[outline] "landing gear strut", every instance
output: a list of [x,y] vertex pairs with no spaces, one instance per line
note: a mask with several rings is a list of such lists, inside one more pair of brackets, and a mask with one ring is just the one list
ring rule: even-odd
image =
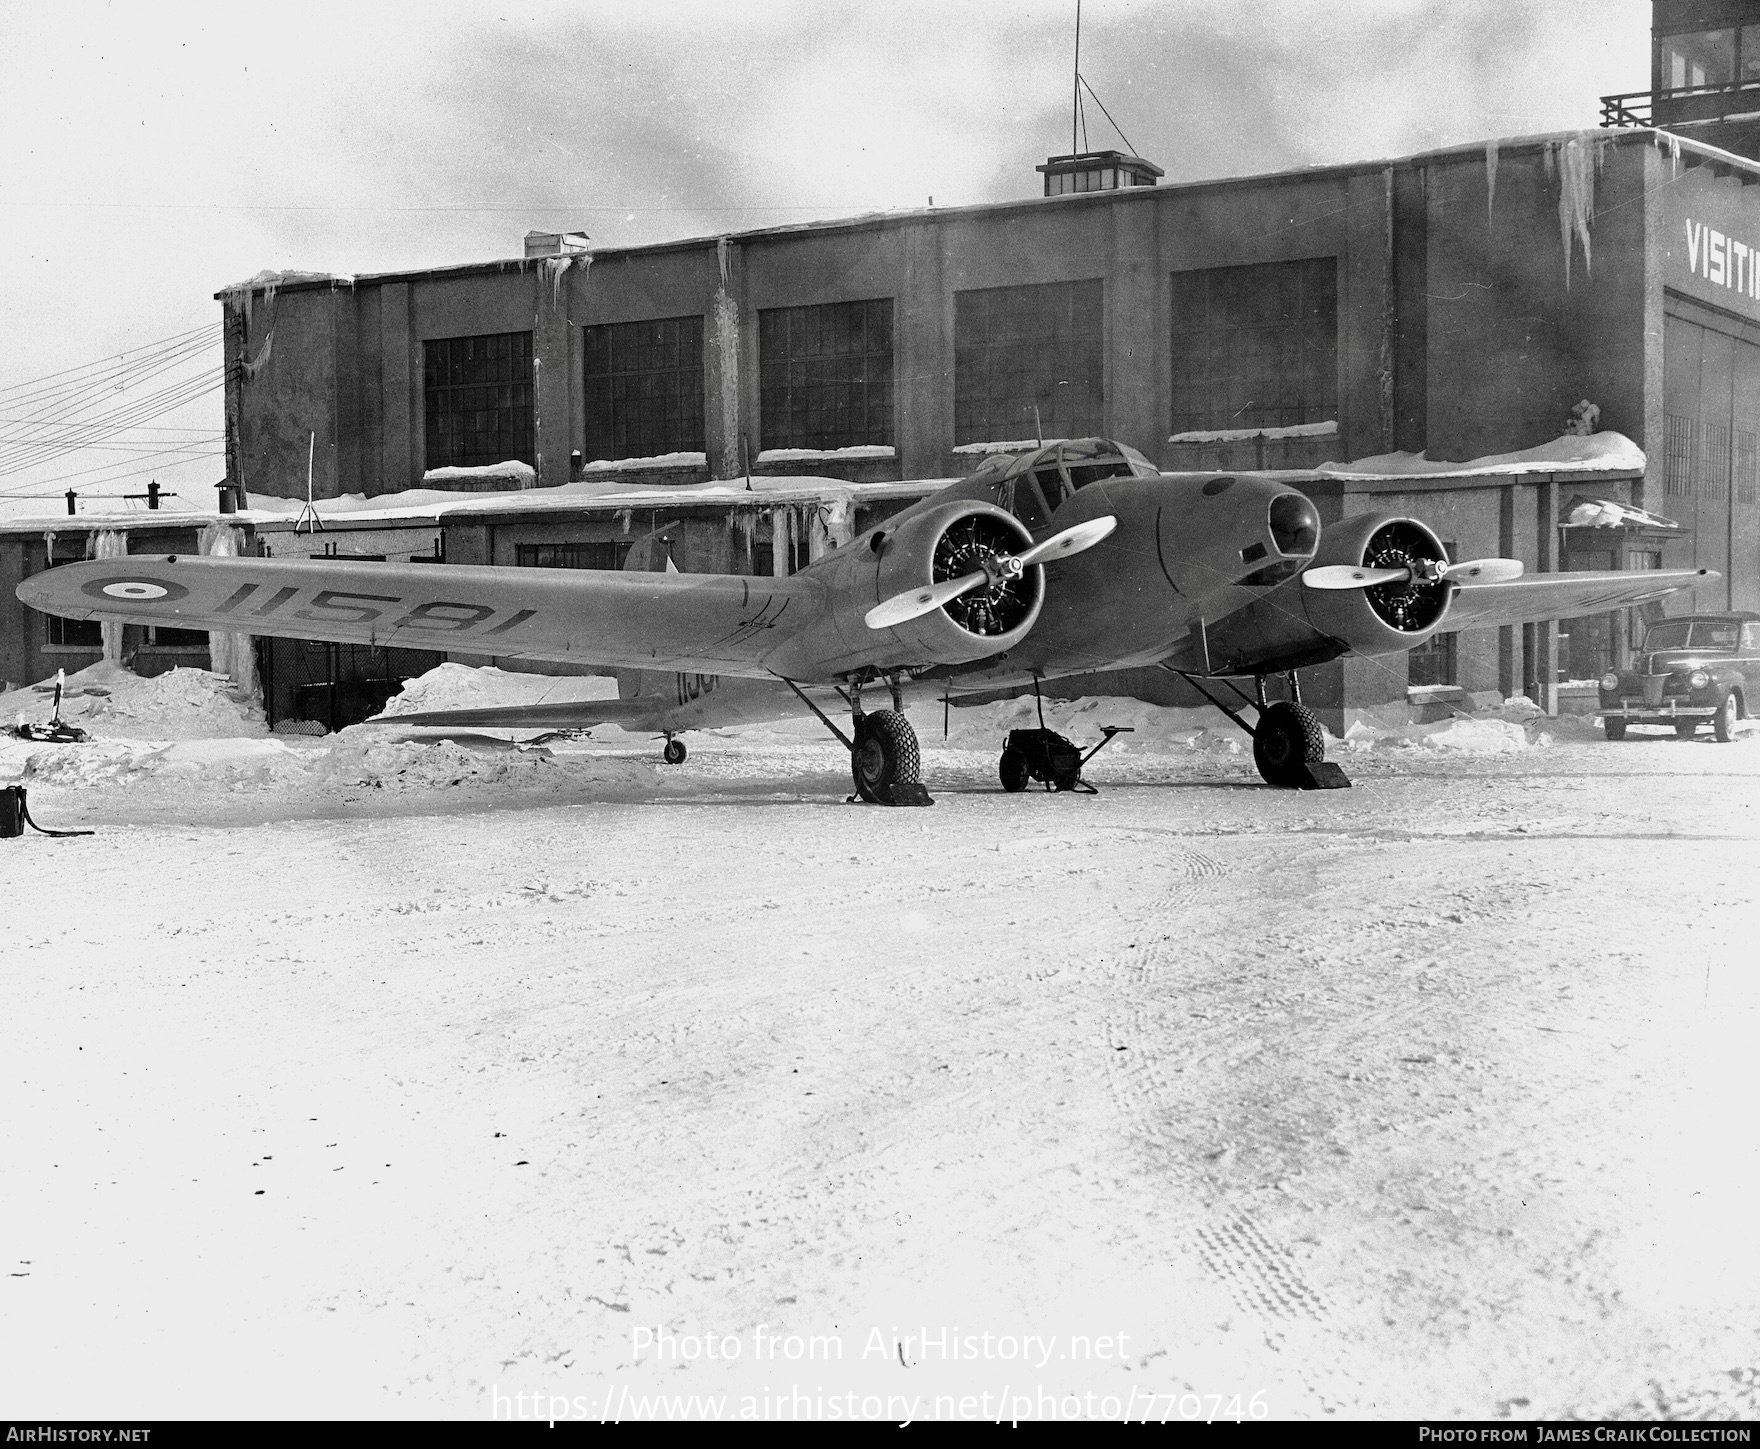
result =
[[850,749],[852,777],[855,792],[849,799],[890,806],[928,806],[934,803],[920,779],[920,751],[916,735],[903,712],[901,691],[897,679],[887,679],[894,708],[867,713],[861,707],[861,690],[868,680],[854,679],[846,696],[852,712],[852,735],[847,737],[791,679],[784,681],[822,722]]
[[1250,697],[1228,678],[1208,682],[1224,684],[1258,712],[1256,723],[1250,726],[1240,713],[1207,687],[1205,678],[1173,669],[1253,738],[1254,762],[1264,780],[1274,787],[1306,790],[1348,788],[1351,783],[1338,766],[1324,761],[1325,735],[1318,716],[1301,704],[1298,677],[1293,669],[1286,674],[1288,699],[1268,703],[1263,675],[1255,675],[1255,695]]

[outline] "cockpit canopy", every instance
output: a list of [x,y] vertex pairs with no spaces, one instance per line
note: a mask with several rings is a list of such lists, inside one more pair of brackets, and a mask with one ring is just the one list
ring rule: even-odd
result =
[[1083,438],[1057,441],[1024,454],[1004,453],[990,455],[964,482],[981,490],[973,493],[1006,508],[1033,531],[1049,527],[1053,513],[1075,492],[1093,482],[1112,477],[1156,477],[1159,471],[1142,453],[1113,439]]

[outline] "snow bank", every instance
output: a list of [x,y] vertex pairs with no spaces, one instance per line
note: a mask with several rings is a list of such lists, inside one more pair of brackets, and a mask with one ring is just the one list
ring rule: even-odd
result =
[[[105,661],[68,676],[61,718],[87,731],[95,739],[213,739],[262,736],[268,732],[261,707],[237,692],[226,675],[193,668],[178,668],[148,679]],[[9,725],[21,720],[47,722],[53,709],[53,678],[0,696],[0,720]]]
[[495,707],[522,704],[618,698],[615,679],[601,676],[554,676],[506,671],[493,667],[475,668],[454,663],[445,663],[410,681],[390,700],[379,718],[389,718],[416,712]]

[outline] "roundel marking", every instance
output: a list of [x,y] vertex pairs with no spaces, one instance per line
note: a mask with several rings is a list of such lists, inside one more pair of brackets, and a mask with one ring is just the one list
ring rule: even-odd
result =
[[82,592],[91,597],[102,599],[107,598],[130,602],[176,602],[188,596],[189,590],[176,582],[111,577],[92,580],[83,585]]

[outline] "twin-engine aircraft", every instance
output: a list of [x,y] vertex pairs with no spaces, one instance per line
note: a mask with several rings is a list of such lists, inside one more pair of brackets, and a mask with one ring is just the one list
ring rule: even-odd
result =
[[[849,748],[856,793],[875,804],[929,804],[904,701],[1028,689],[1062,676],[1157,665],[1188,680],[1253,737],[1256,767],[1272,786],[1313,787],[1323,779],[1324,732],[1301,700],[1297,671],[1347,655],[1395,655],[1446,629],[1482,628],[1587,614],[1657,598],[1716,576],[1703,570],[1526,575],[1515,560],[1450,561],[1433,531],[1415,518],[1367,514],[1322,527],[1315,505],[1283,476],[1162,474],[1136,450],[1093,437],[1054,443],[1020,456],[1001,455],[787,578],[178,556],[95,559],[30,577],[16,591],[29,607],[63,616],[575,663],[616,669],[621,699],[400,715],[386,724],[565,729],[610,722],[664,734],[669,763],[685,758],[681,731],[776,719],[809,708]],[[864,690],[885,687],[891,708],[864,709]],[[1226,687],[1256,711],[1251,724],[1220,692]],[[1283,676],[1283,699],[1267,700],[1266,679]],[[847,736],[826,711],[850,712]]]

